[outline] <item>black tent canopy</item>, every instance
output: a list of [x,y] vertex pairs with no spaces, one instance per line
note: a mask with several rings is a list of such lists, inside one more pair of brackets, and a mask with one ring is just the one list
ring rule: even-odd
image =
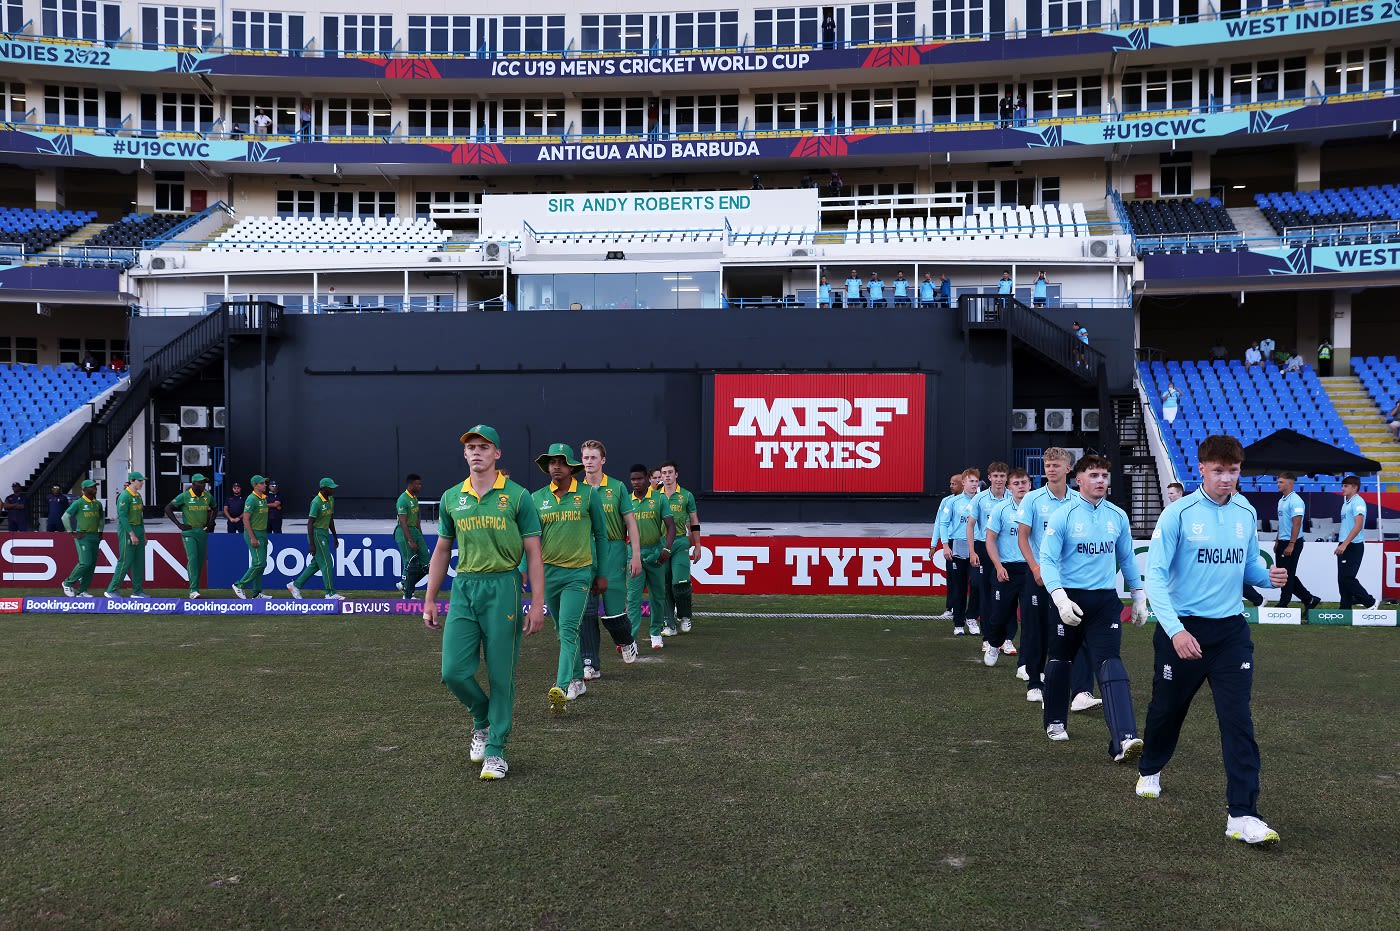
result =
[[1381,471],[1382,465],[1374,460],[1360,456],[1289,429],[1282,429],[1245,447],[1242,473],[1248,475],[1273,475],[1286,471],[1307,475],[1373,474]]

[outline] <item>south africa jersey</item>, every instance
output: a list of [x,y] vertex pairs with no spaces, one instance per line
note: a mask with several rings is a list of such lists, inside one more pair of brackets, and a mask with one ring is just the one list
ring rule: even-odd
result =
[[[396,515],[405,518],[410,531],[418,529],[420,525],[420,507],[418,498],[406,491],[401,494],[396,503]],[[396,522],[396,529],[401,530],[401,526]]]
[[495,483],[483,496],[478,497],[469,480],[447,490],[440,499],[438,533],[440,537],[455,537],[458,551],[456,570],[460,579],[464,574],[514,571],[520,563],[523,553],[523,537],[540,536],[541,526],[534,501],[523,487],[498,473]]
[[209,514],[212,508],[212,497],[208,492],[196,495],[192,489],[187,489],[170,502],[173,508],[181,512],[182,522],[193,529],[200,530],[205,529],[208,523]]
[[334,497],[324,495],[318,492],[311,502],[309,509],[308,521],[315,530],[329,530],[334,514]]
[[246,528],[257,533],[267,533],[269,512],[266,495],[260,495],[255,491],[246,497],[244,512],[244,523]]
[[616,479],[603,475],[601,480],[594,493],[599,499],[605,519],[607,540],[612,541],[620,541],[626,539],[626,524],[624,516],[633,512],[630,492]]
[[556,495],[552,483],[536,491],[533,496],[541,527],[541,552],[543,563],[565,568],[582,568],[594,565],[594,537],[606,535],[606,520],[599,497],[589,485],[570,478],[570,484],[562,494]]
[[79,496],[73,500],[64,513],[65,523],[70,529],[85,533],[101,532],[104,526],[105,514],[102,502],[95,499],[89,499],[83,496]]
[[652,546],[662,541],[665,535],[664,517],[670,516],[664,494],[649,486],[644,496],[638,499],[633,493],[628,496],[638,526],[639,544],[642,548]]

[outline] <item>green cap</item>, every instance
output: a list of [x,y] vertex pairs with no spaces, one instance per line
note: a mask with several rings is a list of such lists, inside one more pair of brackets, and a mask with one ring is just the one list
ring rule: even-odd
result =
[[501,444],[498,433],[494,428],[484,424],[478,424],[467,431],[460,436],[459,441],[465,443],[470,437],[475,436],[479,437],[488,441],[499,448]]
[[331,477],[323,477],[318,484],[318,488],[323,489],[334,489],[339,488],[337,484]]
[[130,481],[144,481],[145,477],[140,471],[133,470],[128,473],[127,480]]
[[268,480],[263,476],[259,474],[252,476],[250,481],[250,485],[255,486],[260,483],[266,482]]
[[207,482],[207,477],[200,473],[196,473],[190,477],[190,483],[199,482]]
[[81,482],[81,487],[85,489],[88,488],[93,488],[97,487],[97,482],[93,480],[89,479]]
[[540,470],[548,474],[548,459],[558,456],[563,456],[567,464],[576,472],[582,468],[582,463],[577,460],[571,447],[564,443],[553,443],[549,448],[547,452],[537,457],[535,461]]

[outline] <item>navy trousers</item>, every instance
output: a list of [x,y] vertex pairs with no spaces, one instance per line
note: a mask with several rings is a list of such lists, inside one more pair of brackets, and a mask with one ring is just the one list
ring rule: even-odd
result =
[[[1034,577],[1028,573],[1026,583],[1030,596],[1031,610],[1022,612],[1022,631],[1019,657],[1028,674],[1027,690],[1043,689],[1042,675],[1045,671],[1050,642],[1060,621],[1046,587],[1035,584]],[[1082,645],[1070,672],[1071,696],[1083,692],[1093,692],[1094,668],[1087,640]]]
[[1185,628],[1199,641],[1203,656],[1197,660],[1182,660],[1176,653],[1171,640],[1159,624],[1154,635],[1154,679],[1144,734],[1145,746],[1139,765],[1140,774],[1151,775],[1160,772],[1172,758],[1192,699],[1203,683],[1209,681],[1219,724],[1222,754],[1226,771],[1226,797],[1229,816],[1256,816],[1259,791],[1260,756],[1254,733],[1251,709],[1253,666],[1253,644],[1243,615],[1224,619],[1180,618]]
[[[976,592],[976,612],[983,626],[983,639],[988,640],[985,627],[996,610],[991,599],[997,583],[995,569],[991,562],[985,541],[974,541],[974,548],[979,560],[979,567],[972,569],[972,579]],[[998,639],[995,643],[999,646],[1002,641]]]
[[948,609],[952,614],[955,627],[964,627],[968,614],[967,599],[968,595],[970,562],[968,558],[954,555],[947,567],[947,595]]
[[988,564],[988,575],[994,578],[992,596],[987,600],[990,606],[983,623],[984,641],[998,647],[1009,638],[1019,609],[1022,616],[1029,617],[1035,608],[1033,601],[1035,586],[1025,562],[1003,563],[1008,575],[1008,581],[995,581],[995,569]]
[[1338,586],[1340,594],[1340,605],[1343,610],[1349,609],[1355,606],[1368,607],[1373,604],[1373,599],[1357,579],[1357,574],[1361,565],[1364,553],[1364,544],[1354,540],[1341,555],[1337,557]]
[[[1108,659],[1120,659],[1122,606],[1116,589],[1089,590],[1065,589],[1066,593],[1084,612],[1080,625],[1064,625],[1048,596],[1046,609],[1051,619],[1051,637],[1049,642],[1047,670],[1044,692],[1043,724],[1065,723],[1068,717],[1071,692],[1071,666],[1084,666],[1091,678],[1095,670],[1087,667],[1100,666]],[[1075,662],[1082,647],[1088,647],[1090,662]]]

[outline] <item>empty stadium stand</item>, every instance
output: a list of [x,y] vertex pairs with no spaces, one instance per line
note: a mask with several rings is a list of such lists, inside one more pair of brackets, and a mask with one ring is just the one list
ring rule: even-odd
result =
[[1217,198],[1206,199],[1181,198],[1154,200],[1132,200],[1124,203],[1124,216],[1136,239],[1139,252],[1173,252],[1198,251],[1203,248],[1212,249],[1243,247],[1243,238],[1224,206]]
[[280,253],[411,252],[416,253],[438,251],[451,237],[450,231],[438,228],[427,218],[374,217],[362,218],[287,218],[258,216],[243,220],[222,233],[206,247],[208,251],[235,253],[276,252]]
[[96,218],[97,214],[91,211],[60,211],[26,208],[0,207],[0,244],[20,246],[25,253],[37,253],[46,251],[56,243]]
[[84,244],[90,247],[128,248],[139,249],[149,240],[159,240],[172,229],[188,220],[189,214],[157,214],[133,213],[112,224]]
[[[1284,427],[1360,455],[1360,450],[1314,371],[1308,366],[1299,374],[1286,374],[1276,366],[1245,367],[1243,361],[1213,362],[1139,362],[1139,376],[1160,424],[1169,455],[1180,479],[1188,484],[1200,482],[1195,455],[1200,442],[1208,435],[1224,433],[1238,437],[1245,446]],[[1162,417],[1161,395],[1172,382],[1182,394],[1176,419],[1170,425]],[[1325,481],[1303,475],[1298,482],[1299,491],[1330,491],[1339,487],[1340,478]],[[1242,477],[1241,490],[1272,490],[1271,477]]]
[[1083,203],[1068,204],[1039,204],[1028,207],[986,207],[967,215],[918,217],[864,218],[847,220],[846,243],[957,241],[1060,238],[1086,236],[1091,229]]
[[1396,236],[1400,231],[1400,187],[1391,184],[1360,187],[1263,194],[1255,194],[1255,204],[1275,230],[1289,241],[1304,244],[1327,242],[1378,241]]
[[99,370],[90,374],[73,367],[65,367],[0,364],[0,457],[4,456],[62,419],[82,404],[88,403],[124,376],[109,370]]

